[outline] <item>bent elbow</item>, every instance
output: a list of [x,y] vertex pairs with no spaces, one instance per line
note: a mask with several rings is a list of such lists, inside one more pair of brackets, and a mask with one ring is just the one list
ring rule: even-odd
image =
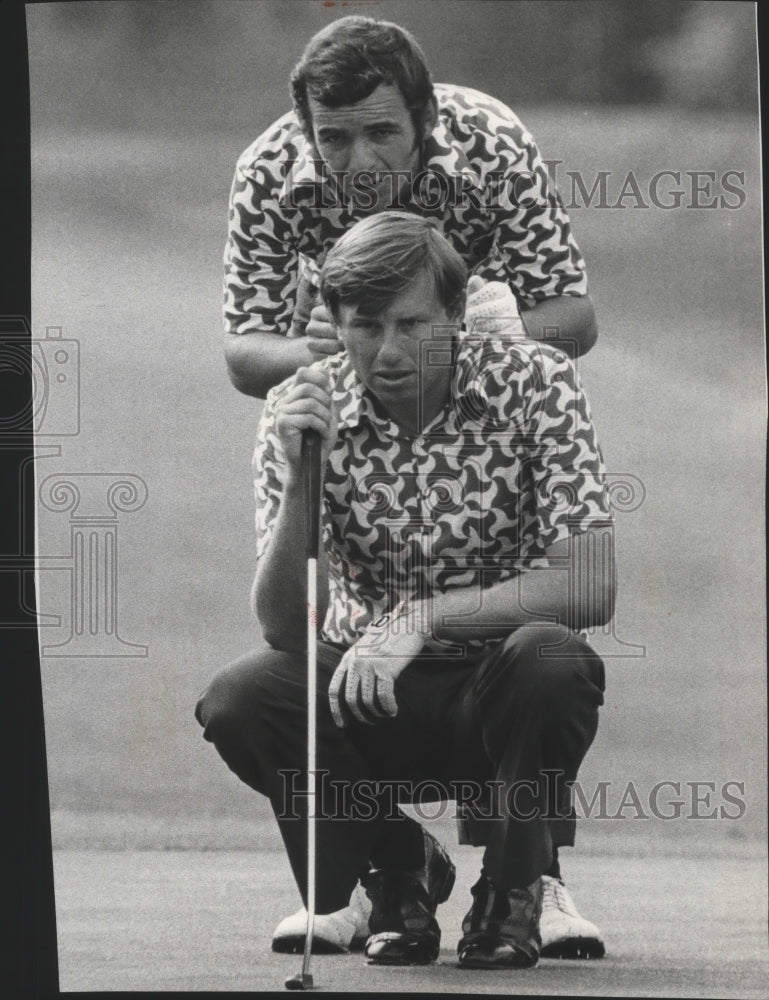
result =
[[268,646],[276,651],[289,652],[300,652],[304,650],[305,631],[301,622],[296,621],[289,613],[282,613],[268,602],[260,600],[257,586],[255,581],[251,596],[251,606],[260,627],[262,637]]
[[246,395],[259,398],[265,398],[270,386],[264,379],[260,377],[258,368],[254,365],[253,348],[245,339],[253,335],[245,334],[225,334],[224,351],[227,369],[230,380],[236,390]]
[[288,631],[283,628],[262,628],[262,636],[265,642],[271,649],[282,652],[303,652],[305,647],[303,643],[297,641],[297,634],[301,634],[301,630]]
[[574,357],[580,357],[588,353],[594,346],[598,338],[598,329],[594,306],[589,295],[585,295],[573,298],[570,310],[571,316],[571,335],[570,339]]
[[227,351],[225,355],[230,382],[237,391],[245,395],[266,398],[267,388],[261,385],[259,379],[254,377],[254,372],[248,369],[236,352]]
[[581,356],[589,352],[594,346],[598,338],[598,329],[594,306],[589,296],[585,295],[576,300],[575,307],[576,312],[574,330],[574,344],[577,357]]
[[598,338],[598,332],[597,325],[594,319],[591,323],[581,331],[577,341],[577,356],[582,356],[588,353],[594,346]]
[[256,615],[261,631],[262,637],[269,647],[275,650],[285,652],[295,652],[304,650],[304,630],[300,624],[284,615],[276,614],[275,609],[266,610],[260,607],[258,600],[255,604]]
[[247,379],[244,374],[238,366],[228,362],[227,368],[230,381],[233,386],[237,391],[246,395],[255,395],[251,390],[251,380]]

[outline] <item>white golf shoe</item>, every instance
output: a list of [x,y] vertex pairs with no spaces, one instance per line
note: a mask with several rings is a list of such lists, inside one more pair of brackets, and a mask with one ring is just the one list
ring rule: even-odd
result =
[[[363,949],[370,934],[369,921],[372,911],[372,902],[360,882],[353,891],[348,906],[330,914],[315,916],[313,931],[312,952],[322,954],[336,954]],[[425,846],[425,868],[427,891],[433,913],[438,904],[447,899],[453,887],[455,879],[455,867],[444,849],[427,831],[423,830]],[[303,953],[306,933],[307,911],[302,909],[281,921],[273,933],[272,950],[276,952]]]
[[[313,930],[312,952],[318,954],[337,954],[362,949],[370,933],[368,922],[372,903],[359,883],[352,893],[349,906],[329,914],[315,915]],[[284,953],[300,953],[304,950],[307,916],[306,908],[302,909],[283,919],[275,929],[272,940],[272,951]]]
[[542,943],[540,955],[544,958],[589,959],[602,958],[605,953],[605,946],[600,932],[597,926],[580,915],[568,890],[559,879],[544,875],[542,879],[543,885],[543,901],[539,927]]

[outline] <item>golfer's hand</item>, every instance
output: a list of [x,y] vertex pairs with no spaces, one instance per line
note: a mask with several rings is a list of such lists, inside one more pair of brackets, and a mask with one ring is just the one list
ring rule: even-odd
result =
[[336,330],[324,305],[320,304],[313,307],[305,331],[307,338],[307,345],[315,360],[321,360],[326,357],[340,352],[343,348],[342,342],[338,339]]
[[426,637],[421,615],[403,615],[395,620],[386,615],[372,624],[364,635],[343,656],[331,680],[328,694],[331,713],[337,726],[343,727],[345,723],[343,712],[345,708],[360,722],[372,724],[377,718],[394,717],[398,710],[394,690],[395,681],[408,664],[421,652]]
[[302,432],[307,429],[315,430],[321,437],[321,468],[323,468],[336,440],[337,432],[337,418],[332,406],[331,386],[329,377],[326,373],[307,367],[300,367],[296,374],[296,383],[279,403],[276,415],[276,431],[284,451],[289,476],[297,477],[301,474],[302,451]]
[[468,281],[465,314],[465,323],[468,331],[502,334],[510,337],[521,338],[526,336],[516,299],[509,285],[498,281],[484,281],[479,275],[472,275]]

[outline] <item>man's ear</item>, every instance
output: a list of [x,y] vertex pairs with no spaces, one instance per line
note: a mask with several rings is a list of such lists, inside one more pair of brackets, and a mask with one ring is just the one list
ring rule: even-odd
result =
[[425,110],[423,129],[423,140],[429,137],[432,133],[438,121],[438,106],[436,97],[434,96],[428,100]]

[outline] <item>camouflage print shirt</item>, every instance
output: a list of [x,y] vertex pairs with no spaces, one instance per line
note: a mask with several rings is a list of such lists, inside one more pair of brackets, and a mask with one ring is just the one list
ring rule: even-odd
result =
[[[508,281],[521,304],[531,306],[540,300],[566,294],[581,295],[587,292],[584,264],[561,201],[532,138],[515,114],[502,103],[472,89],[438,84],[435,89],[439,105],[439,122],[422,147],[422,171],[412,182],[408,208],[432,218],[472,270],[488,280]],[[290,334],[301,267],[312,274],[336,240],[362,216],[336,196],[336,187],[315,150],[302,135],[293,112],[281,118],[246,149],[237,162],[230,198],[229,235],[225,250],[224,320],[226,332],[237,334],[261,331]]]
[[[612,520],[602,456],[594,432],[589,407],[573,364],[556,348],[532,341],[462,333],[454,355],[450,402],[418,436],[403,432],[359,382],[345,352],[316,363],[334,379],[333,403],[338,415],[338,439],[327,464],[323,501],[323,545],[329,561],[329,605],[322,632],[324,639],[350,646],[373,620],[406,599],[419,599],[457,587],[485,587],[530,569],[549,565],[542,555],[555,542]],[[281,499],[285,460],[276,430],[276,406],[295,382],[295,375],[269,391],[259,424],[254,462],[258,559],[269,547]],[[445,351],[454,354],[449,339]]]

